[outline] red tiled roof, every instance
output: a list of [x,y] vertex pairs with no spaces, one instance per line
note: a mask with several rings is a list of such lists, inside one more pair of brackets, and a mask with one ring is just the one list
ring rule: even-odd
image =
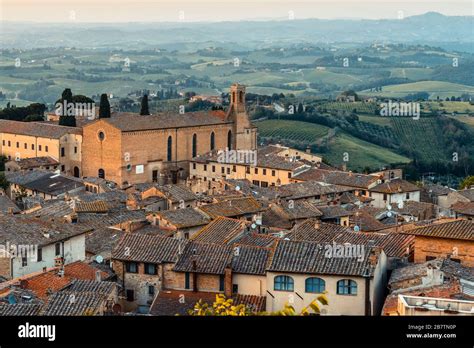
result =
[[[59,268],[50,269],[45,272],[38,272],[17,278],[13,279],[2,285],[15,284],[19,283],[26,288],[34,292],[36,296],[42,299],[46,299],[49,295],[62,289],[69,285],[74,280],[95,280],[98,269],[84,262],[78,261],[64,266],[64,275],[62,276],[58,275]],[[105,271],[100,271],[102,281],[110,276]]]
[[474,241],[474,221],[466,220],[456,220],[443,223],[434,224],[405,231],[402,233],[418,236],[422,236],[438,238],[457,239],[461,240]]

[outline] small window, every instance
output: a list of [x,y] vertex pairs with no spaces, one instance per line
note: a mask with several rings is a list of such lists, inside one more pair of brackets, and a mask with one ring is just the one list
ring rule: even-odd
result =
[[265,187],[264,188],[268,187],[268,182],[262,181],[261,183],[261,187]]
[[27,143],[24,143],[24,149],[27,149]]
[[224,291],[225,285],[225,276],[221,274],[219,277],[219,291]]
[[[61,157],[64,157],[65,155],[65,148],[63,147],[61,147]],[[48,148],[46,145],[45,150],[46,148],[46,152],[48,152]]]
[[288,178],[291,178],[292,177],[292,173],[290,171],[288,174]]
[[238,292],[238,284],[233,284],[232,287],[232,292],[233,294],[237,294]]
[[192,163],[192,169],[195,170],[196,170],[196,163]]
[[134,300],[134,290],[126,290],[126,298],[128,302],[133,302]]
[[158,274],[157,273],[157,268],[155,264],[147,263],[145,263],[144,268],[144,270],[145,274],[154,275]]
[[203,165],[203,171],[207,171],[207,165]]
[[55,246],[55,255],[58,256],[61,254],[61,245],[60,243],[56,243]]
[[234,172],[236,172],[236,167],[237,166],[233,165],[232,170]]
[[19,148],[19,142],[16,142],[16,147]]
[[223,167],[221,167],[221,174],[225,174],[225,168]]
[[35,149],[35,145],[33,143],[31,146],[31,150],[34,150]]
[[266,175],[267,171],[266,169],[263,169],[263,175]]
[[254,173],[257,174],[258,174],[258,168],[255,168]]
[[42,145],[39,145],[38,148],[39,151],[42,151]]
[[276,276],[274,280],[274,290],[279,291],[294,291],[294,281],[292,277],[288,276]]
[[325,282],[323,279],[316,277],[310,277],[312,278],[307,278],[305,282],[305,292],[310,293],[323,293],[325,290]]
[[357,284],[355,281],[348,279],[344,279],[337,282],[337,294],[342,295],[357,295]]
[[437,258],[434,256],[426,256],[426,261],[436,260],[435,259]]
[[23,256],[22,259],[22,267],[26,267],[28,265],[27,260],[27,256]]
[[383,200],[386,201],[387,199],[387,195],[385,192],[383,195]]
[[190,289],[190,274],[191,273],[187,272],[185,274],[185,289]]
[[213,174],[214,173],[216,169],[216,168],[213,164],[212,169]]
[[250,174],[250,167],[246,167],[246,173],[249,174]]
[[74,153],[77,154],[77,146],[75,146],[74,149]]
[[406,193],[406,198],[407,200],[410,199],[410,193]]
[[37,262],[41,262],[42,260],[42,248],[38,248],[37,253]]
[[129,273],[138,273],[138,264],[135,262],[127,262],[126,265],[126,271]]
[[275,170],[272,170],[272,176],[275,176],[276,174]]
[[148,288],[148,293],[150,296],[154,296],[155,292],[155,287],[153,285],[149,285]]

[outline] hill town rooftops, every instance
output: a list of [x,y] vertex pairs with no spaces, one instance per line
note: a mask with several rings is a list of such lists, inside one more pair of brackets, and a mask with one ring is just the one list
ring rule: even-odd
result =
[[168,237],[165,237],[157,235],[135,234],[126,233],[112,252],[112,258],[124,261],[129,261],[157,263],[175,262],[179,252],[183,250],[185,246],[188,242],[184,240],[180,240]]
[[74,127],[70,127],[47,123],[39,122],[25,122],[9,120],[0,119],[0,133],[8,133],[12,134],[23,135],[46,138],[54,139],[58,139],[66,134],[73,134],[82,135],[82,129]]
[[422,227],[420,227],[402,232],[404,233],[424,237],[442,238],[449,239],[456,239],[470,241],[474,241],[474,221],[466,220],[456,220],[447,222],[432,224]]
[[335,171],[327,170],[316,168],[312,168],[308,170],[297,175],[293,178],[304,181],[315,181],[344,186],[352,187],[356,188],[367,189],[377,182],[378,178],[377,176],[349,172],[339,171]]
[[9,215],[5,216],[0,216],[0,243],[5,244],[7,241],[11,244],[34,245],[42,246],[51,244],[91,231],[91,228],[74,224],[64,224],[52,221],[47,221],[34,218],[16,215],[12,216]]
[[327,257],[325,249],[323,245],[317,243],[305,241],[298,241],[280,240],[277,244],[270,264],[266,271],[275,272],[302,273],[307,274],[345,275],[350,276],[364,276],[368,270],[370,276],[373,276],[375,267],[378,261],[380,254],[380,250],[376,248],[367,247],[362,254],[362,261],[358,262],[358,257]]
[[473,202],[474,200],[474,188],[470,189],[467,189],[458,191],[459,194],[466,198],[470,201]]
[[370,188],[370,191],[380,193],[385,193],[389,194],[405,192],[413,192],[422,190],[417,186],[407,181],[400,179],[394,179],[388,182],[382,183],[374,187]]
[[42,167],[55,166],[59,165],[58,161],[52,157],[48,156],[43,156],[45,157],[39,157],[25,158],[21,159],[18,161],[12,161],[10,162],[15,162],[18,167],[23,170],[31,169],[36,168]]
[[453,204],[451,208],[452,210],[458,214],[473,216],[474,216],[474,202],[458,202],[454,204]]
[[223,217],[219,217],[205,226],[192,237],[192,241],[193,240],[200,242],[214,243],[221,244],[225,244],[231,241],[240,235],[249,223],[245,221]]
[[225,269],[231,266],[233,247],[226,245],[206,243],[192,242],[186,244],[183,252],[179,257],[173,271],[181,272],[185,272],[211,274],[218,274],[222,275],[225,274]]
[[311,241],[319,243],[331,243],[335,242],[339,244],[349,243],[356,245],[364,245],[381,247],[384,251],[387,257],[403,257],[407,255],[407,250],[411,250],[414,240],[414,236],[398,233],[374,233],[354,232],[347,228],[337,225],[322,223],[315,220],[307,220],[295,226],[292,230],[286,237],[292,240],[302,240]]
[[215,218],[219,216],[230,217],[236,217],[260,212],[266,209],[258,201],[251,197],[243,197],[245,198],[240,198],[228,200],[216,203],[208,204],[200,207],[200,211],[201,210],[212,218]]
[[185,228],[190,227],[201,226],[205,225],[210,222],[210,218],[202,212],[195,208],[188,208],[172,210],[159,211],[155,213],[155,214],[178,228]]
[[278,187],[271,187],[274,191],[278,193],[281,198],[290,199],[297,199],[313,197],[317,196],[328,195],[346,192],[354,190],[355,189],[344,186],[329,184],[325,184],[313,181],[302,182],[289,184]]

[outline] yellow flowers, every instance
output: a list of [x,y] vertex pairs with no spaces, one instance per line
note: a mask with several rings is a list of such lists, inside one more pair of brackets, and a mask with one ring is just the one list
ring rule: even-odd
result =
[[212,307],[200,300],[195,304],[194,309],[189,311],[189,314],[195,316],[245,316],[251,314],[249,309],[244,304],[236,305],[233,304],[233,299],[228,299],[222,294],[216,295],[216,301],[212,305]]
[[328,300],[325,293],[324,293],[315,299],[307,306],[302,309],[298,314],[294,307],[286,303],[282,310],[274,312],[253,312],[250,308],[243,304],[235,305],[233,299],[228,299],[222,294],[216,295],[216,299],[212,306],[200,300],[195,304],[194,309],[188,311],[189,315],[196,316],[242,316],[259,315],[282,316],[293,316],[298,315],[305,316],[313,314],[320,314],[322,306],[328,305]]

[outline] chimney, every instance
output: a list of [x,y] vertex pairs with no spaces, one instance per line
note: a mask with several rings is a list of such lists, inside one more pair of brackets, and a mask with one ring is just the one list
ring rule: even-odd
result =
[[315,221],[314,228],[317,230],[321,229],[320,228],[320,222],[319,221]]
[[310,154],[311,153],[311,149],[309,145],[306,147],[306,153]]
[[232,277],[232,271],[231,267],[227,267],[226,269],[225,267],[224,284],[224,295],[228,298],[232,297],[232,284],[233,286]]
[[101,272],[100,270],[96,270],[95,275],[96,281],[99,282],[101,281]]

